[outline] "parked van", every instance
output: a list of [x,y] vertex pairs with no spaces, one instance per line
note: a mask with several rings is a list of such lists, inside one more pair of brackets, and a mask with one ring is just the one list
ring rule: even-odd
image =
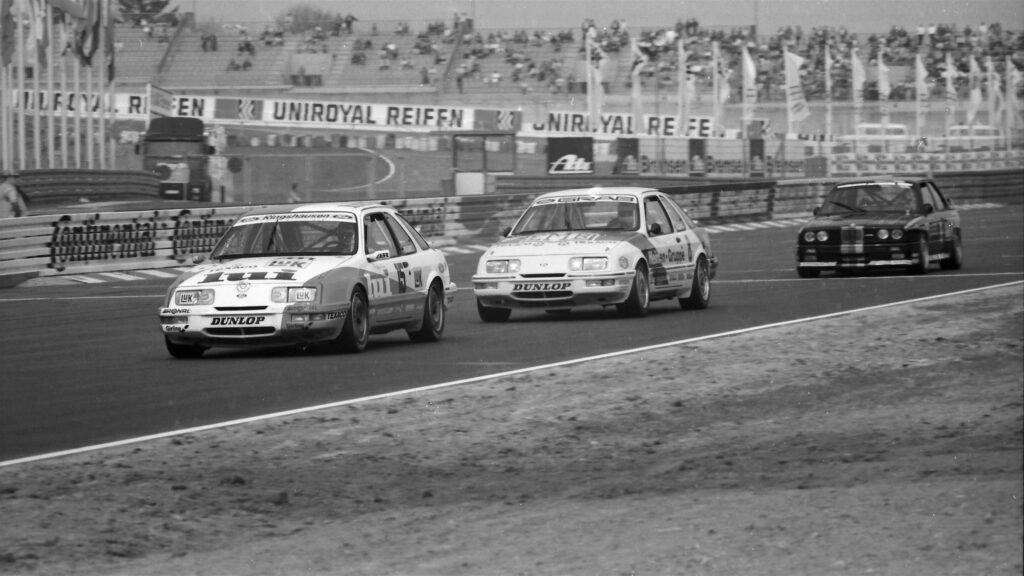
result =
[[943,139],[944,149],[949,152],[982,151],[992,150],[997,147],[1002,137],[998,128],[982,124],[968,125],[960,124],[950,128],[947,137]]

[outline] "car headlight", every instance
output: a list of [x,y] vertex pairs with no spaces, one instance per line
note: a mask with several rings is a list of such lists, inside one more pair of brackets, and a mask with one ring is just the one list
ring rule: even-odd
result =
[[306,302],[315,302],[317,298],[317,288],[311,287],[274,287],[271,291],[271,301],[275,303]]
[[879,229],[876,234],[878,239],[883,240],[885,240],[889,238],[889,231],[886,229]]
[[903,238],[904,234],[903,230],[899,229],[894,229],[891,234],[892,239],[895,240],[900,240]]
[[197,290],[182,290],[175,292],[174,301],[176,305],[184,306],[201,305],[213,305],[215,293],[213,289],[199,289]]
[[517,259],[501,259],[497,260],[488,260],[485,265],[485,269],[488,274],[499,274],[516,273],[520,269],[521,261]]
[[816,233],[816,239],[821,242],[827,241],[828,237],[828,232],[824,230],[821,230]]
[[574,272],[585,271],[600,271],[608,269],[608,259],[605,257],[574,257],[569,260],[569,269]]

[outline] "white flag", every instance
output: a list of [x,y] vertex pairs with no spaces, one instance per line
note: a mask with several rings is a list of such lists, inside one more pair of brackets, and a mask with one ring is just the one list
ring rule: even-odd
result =
[[745,127],[754,117],[754,110],[757,100],[757,89],[756,80],[757,72],[755,64],[746,46],[742,47],[742,70],[743,74],[742,81],[743,85],[742,114],[742,120]]
[[982,73],[976,58],[972,55],[969,60],[969,98],[966,116],[968,126],[974,125],[977,114],[980,109],[982,101],[982,91],[981,87],[982,77]]
[[785,50],[784,55],[786,86],[786,96],[789,127],[789,132],[796,132],[794,125],[810,116],[810,112],[804,95],[799,71],[805,59]]
[[945,58],[945,69],[943,73],[945,81],[945,89],[944,94],[946,114],[945,119],[945,127],[947,135],[954,124],[957,104],[957,94],[954,81],[958,74],[952,58],[952,54],[947,52]]
[[927,111],[929,107],[929,89],[927,81],[927,72],[921,54],[917,54],[915,58],[915,85],[916,107],[916,115],[917,135],[919,139],[922,135]]

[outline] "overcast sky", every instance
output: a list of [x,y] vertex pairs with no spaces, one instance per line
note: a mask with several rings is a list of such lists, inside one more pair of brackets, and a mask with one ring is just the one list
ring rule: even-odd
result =
[[270,22],[290,5],[312,5],[334,13],[350,13],[363,20],[392,21],[402,19],[414,23],[450,18],[455,9],[474,16],[481,28],[556,28],[577,27],[584,18],[592,18],[600,25],[608,24],[613,19],[625,19],[629,26],[643,28],[667,26],[680,19],[695,17],[703,24],[714,26],[746,26],[757,22],[762,33],[771,33],[786,25],[844,27],[853,32],[885,32],[894,24],[913,29],[920,24],[937,23],[975,26],[980,23],[1000,22],[1006,28],[1024,31],[1024,0],[171,0],[183,11],[195,11],[200,22],[215,20],[222,22]]

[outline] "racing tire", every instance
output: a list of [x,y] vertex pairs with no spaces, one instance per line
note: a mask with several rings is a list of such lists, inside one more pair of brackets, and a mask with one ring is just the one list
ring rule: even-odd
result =
[[680,308],[692,310],[706,309],[709,304],[711,292],[710,266],[706,257],[702,255],[698,259],[694,271],[693,284],[689,298],[679,298]]
[[645,263],[639,262],[636,268],[633,283],[627,300],[619,306],[619,311],[623,314],[630,317],[643,317],[648,314],[650,306],[650,287],[647,267]]
[[959,231],[957,231],[951,247],[951,255],[947,258],[940,261],[940,267],[944,270],[958,270],[962,268],[963,262],[963,251],[962,242]]
[[493,322],[504,322],[508,320],[511,314],[511,309],[507,308],[501,308],[484,306],[478,298],[477,303],[477,309],[480,319],[484,322],[492,323]]
[[929,267],[929,250],[927,236],[920,233],[917,237],[915,250],[918,255],[918,262],[907,267],[908,273],[919,275],[924,275],[928,273]]
[[167,350],[172,357],[180,359],[196,359],[201,357],[207,348],[194,345],[177,344],[173,342],[167,337],[165,335],[165,343]]
[[408,331],[408,335],[413,342],[435,342],[441,339],[445,327],[446,317],[443,290],[439,282],[434,282],[430,287],[427,292],[424,304],[424,310],[421,329],[417,331]]
[[361,287],[357,287],[353,292],[348,313],[342,329],[338,337],[332,343],[332,349],[339,352],[358,353],[364,351],[367,345],[369,337],[369,308],[366,293]]
[[821,271],[817,269],[813,269],[803,268],[797,267],[797,275],[801,278],[816,278],[820,276]]

